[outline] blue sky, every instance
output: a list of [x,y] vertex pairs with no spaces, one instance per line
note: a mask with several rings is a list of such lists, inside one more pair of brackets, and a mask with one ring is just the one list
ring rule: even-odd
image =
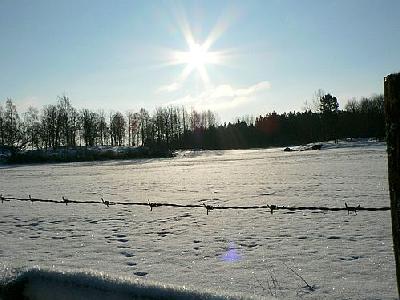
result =
[[[306,100],[311,101],[315,92],[320,88],[337,96],[342,108],[348,99],[383,92],[383,76],[400,70],[400,0],[288,1],[167,1],[35,0],[0,0],[0,104],[11,96],[21,111],[29,105],[40,107],[45,104],[55,103],[58,95],[67,94],[75,107],[99,108],[124,111],[145,108],[151,111],[158,106],[171,104],[216,111],[224,122],[246,114],[258,115],[273,111],[300,111]],[[184,32],[190,32],[195,43],[200,45],[216,32],[207,53],[218,53],[218,63],[201,63],[207,71],[208,80],[195,68],[186,76],[181,75],[188,63],[173,64],[177,51],[191,53]]]

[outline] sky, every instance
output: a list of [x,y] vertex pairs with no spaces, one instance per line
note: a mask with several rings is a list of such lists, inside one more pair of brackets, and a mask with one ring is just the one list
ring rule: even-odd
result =
[[200,111],[210,109],[216,112],[222,121],[231,121],[240,116],[303,110],[306,101],[311,103],[317,90],[321,89],[337,97],[341,109],[349,99],[383,93],[383,77],[391,73],[400,71],[400,0],[355,0],[327,1],[312,0],[184,1],[28,0],[0,0],[0,105],[8,98],[12,98],[20,111],[31,105],[39,108],[47,104],[55,104],[59,95],[67,95],[74,107],[126,111],[137,111],[142,107],[152,112],[158,106],[177,105]]

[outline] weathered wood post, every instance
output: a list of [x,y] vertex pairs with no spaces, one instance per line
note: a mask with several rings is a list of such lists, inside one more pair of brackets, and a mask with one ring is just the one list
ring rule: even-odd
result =
[[384,90],[385,112],[387,136],[388,168],[390,198],[392,223],[392,230],[396,268],[396,272],[398,291],[400,296],[400,73],[392,74],[384,78]]

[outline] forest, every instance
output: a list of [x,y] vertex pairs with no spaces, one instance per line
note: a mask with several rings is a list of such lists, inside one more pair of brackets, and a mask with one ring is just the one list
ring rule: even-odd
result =
[[200,112],[193,109],[188,111],[185,107],[158,107],[152,114],[143,108],[136,112],[107,112],[103,110],[75,109],[67,96],[58,96],[56,104],[44,106],[40,109],[31,106],[24,113],[19,113],[15,104],[11,98],[6,99],[0,107],[0,149],[8,149],[14,152],[41,151],[88,148],[99,146],[112,146],[145,147],[159,153],[183,149],[240,149],[307,144],[311,142],[317,142],[347,138],[371,138],[384,139],[385,133],[383,94],[348,101],[344,108],[340,110],[337,98],[328,93],[319,96],[314,103],[313,109],[307,108],[300,112],[279,113],[273,112],[255,117],[248,116],[239,118],[233,123],[219,123],[217,114],[209,110]]

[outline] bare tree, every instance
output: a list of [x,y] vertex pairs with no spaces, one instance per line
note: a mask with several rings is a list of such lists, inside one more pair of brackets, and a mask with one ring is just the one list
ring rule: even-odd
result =
[[345,111],[349,112],[354,113],[358,112],[360,108],[359,103],[355,98],[349,99],[345,106]]
[[56,131],[58,137],[59,145],[69,147],[76,147],[76,136],[78,121],[78,114],[75,108],[73,108],[69,99],[66,95],[58,96],[57,111],[57,133]]
[[0,103],[0,146],[4,146],[5,142],[5,119],[3,106]]
[[106,120],[105,116],[105,112],[102,110],[100,110],[97,115],[98,115],[98,121],[97,119],[98,124],[97,124],[99,144],[102,146],[106,144],[106,145],[110,144],[108,143],[109,139],[109,129]]
[[145,145],[146,141],[150,136],[152,131],[152,125],[150,121],[150,117],[148,111],[143,108],[141,108],[139,114],[139,125],[140,129],[141,141],[142,145]]
[[131,111],[129,111],[125,114],[127,115],[128,135],[128,144],[129,146],[133,146],[135,145],[135,141],[138,135],[140,118],[138,113],[135,113]]
[[117,146],[122,146],[124,142],[125,134],[126,122],[124,116],[119,112],[116,113],[111,115],[110,129],[111,137],[111,144]]
[[87,109],[83,109],[81,112],[81,128],[82,132],[81,134],[84,141],[86,147],[89,146],[91,147],[95,145],[95,143],[97,135],[97,114]]
[[193,132],[194,131],[199,128],[200,128],[201,124],[201,117],[199,113],[196,110],[192,109],[190,116],[190,128]]
[[20,120],[16,107],[11,98],[6,99],[6,103],[4,112],[4,116],[5,144],[9,146],[17,146],[17,145],[20,141],[21,136],[20,133],[19,128],[20,124]]
[[40,142],[39,144],[40,138],[40,128],[41,130],[39,119],[39,113],[38,109],[31,106],[29,106],[27,111],[23,114],[24,124],[24,140],[26,140],[26,144],[31,147],[31,149],[39,148]]
[[40,119],[41,119],[41,139],[45,149],[52,148],[54,149],[56,146],[56,134],[57,128],[56,124],[57,116],[57,110],[56,106],[52,105],[48,105],[43,108]]

